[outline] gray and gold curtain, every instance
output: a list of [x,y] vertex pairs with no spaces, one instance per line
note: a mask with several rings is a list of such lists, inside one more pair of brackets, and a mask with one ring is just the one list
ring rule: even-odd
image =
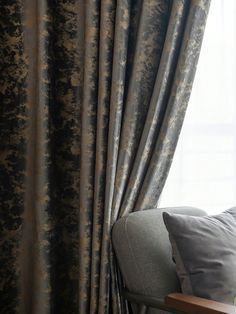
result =
[[57,314],[120,313],[122,306],[119,295],[110,240],[110,232],[113,224],[120,217],[136,210],[141,210],[156,206],[170,166],[190,94],[203,34],[210,0],[3,0],[0,4],[0,313],[9,314]]

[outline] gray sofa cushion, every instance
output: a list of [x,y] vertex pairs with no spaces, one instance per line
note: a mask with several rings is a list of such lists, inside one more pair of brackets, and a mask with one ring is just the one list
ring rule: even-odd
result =
[[[122,218],[114,225],[112,233],[112,239],[118,262],[126,286],[129,292],[162,298],[171,292],[179,291],[180,288],[171,253],[171,246],[169,241],[168,234],[163,221],[162,212],[167,210],[173,213],[177,213],[202,216],[206,213],[196,208],[183,207],[179,208],[151,209],[132,213],[127,216]],[[164,313],[161,311],[153,310],[147,313]]]
[[173,252],[173,256],[176,262],[177,273],[181,282],[182,292],[186,294],[190,294],[201,297],[230,304],[233,304],[236,296],[236,207],[214,216],[197,217],[163,212],[164,221],[169,232],[170,241],[172,245]]

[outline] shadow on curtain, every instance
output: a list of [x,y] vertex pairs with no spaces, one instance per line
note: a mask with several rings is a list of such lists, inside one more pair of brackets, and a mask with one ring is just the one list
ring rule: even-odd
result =
[[170,166],[188,102],[201,44],[209,4],[209,0],[139,0],[135,1],[123,0],[7,0],[2,3],[0,9],[0,238],[0,305],[2,313],[44,314],[49,313],[83,314],[92,313],[120,313],[122,306],[119,296],[110,243],[110,231],[113,224],[118,218],[131,212],[156,206]]

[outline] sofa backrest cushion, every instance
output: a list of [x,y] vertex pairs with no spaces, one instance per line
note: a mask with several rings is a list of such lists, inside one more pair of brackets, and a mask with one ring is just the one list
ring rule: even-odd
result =
[[163,211],[167,211],[171,213],[188,214],[186,215],[202,216],[207,214],[199,209],[188,207],[175,208],[151,209],[132,213],[127,216],[120,219],[116,222],[113,228],[112,235],[113,246],[117,257],[119,266],[126,288],[131,292],[161,298],[172,292],[180,291],[180,286],[175,269],[175,265],[172,259],[172,255],[171,246],[166,228],[164,224],[162,215]]

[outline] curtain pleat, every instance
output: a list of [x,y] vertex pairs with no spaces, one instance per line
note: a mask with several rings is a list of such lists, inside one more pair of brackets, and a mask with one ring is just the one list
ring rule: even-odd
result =
[[147,171],[135,206],[136,210],[140,210],[150,207],[156,207],[166,179],[171,164],[178,139],[184,118],[191,91],[193,80],[195,73],[201,46],[199,39],[203,37],[204,29],[205,24],[199,23],[199,21],[206,21],[206,11],[203,9],[210,4],[206,1],[191,1],[187,18],[176,70],[173,81],[165,115],[164,115],[161,127]]
[[171,13],[164,45],[153,91],[146,120],[143,129],[142,135],[128,184],[120,212],[120,217],[130,212],[134,209],[137,198],[142,186],[143,180],[146,173],[147,169],[155,143],[155,138],[158,137],[170,94],[174,75],[177,63],[180,46],[186,20],[186,16],[189,6],[189,2],[174,1],[171,9]]
[[106,182],[107,145],[108,139],[109,113],[111,91],[111,82],[112,60],[114,40],[114,33],[115,11],[116,8],[115,1],[106,0],[101,2],[100,34],[99,45],[99,70],[98,93],[97,118],[96,150],[95,182],[94,195],[93,220],[92,253],[91,288],[90,313],[95,313],[98,311],[99,297],[99,273],[101,265],[101,253],[102,237],[104,213],[105,196],[104,189]]
[[114,195],[112,208],[113,212],[112,223],[116,221],[124,192],[133,160],[136,153],[146,116],[155,80],[155,76],[157,71],[162,51],[167,26],[169,10],[169,2],[166,0],[160,8],[160,1],[144,1],[142,4],[140,18],[135,44],[135,51],[133,59],[132,70],[129,78],[127,98],[125,104],[122,127],[116,176]]
[[48,51],[50,58],[49,66],[50,80],[50,127],[52,141],[51,146],[52,163],[50,176],[51,186],[51,196],[52,204],[50,210],[50,217],[52,228],[49,232],[50,252],[50,288],[48,292],[50,296],[51,312],[78,312],[79,266],[79,232],[80,222],[79,213],[81,171],[80,170],[81,153],[82,113],[84,78],[85,46],[85,9],[83,1],[49,1],[48,6],[47,23],[50,37]]
[[86,1],[85,6],[85,31],[84,66],[84,78],[83,93],[82,116],[81,148],[81,166],[80,179],[82,183],[80,187],[79,229],[79,248],[81,251],[79,259],[79,305],[78,309],[80,313],[89,313],[91,282],[91,260],[92,254],[91,250],[92,238],[93,207],[94,185],[94,178],[96,150],[95,151],[96,137],[96,126],[98,82],[98,51],[99,47],[100,1]]
[[194,77],[210,1],[206,0],[40,0],[6,0],[0,4],[0,232],[0,312],[16,314],[46,314],[53,313],[88,314],[128,313],[128,308],[120,293],[122,287],[111,242],[111,229],[117,219],[134,211],[156,207],[169,170],[183,121]]
[[[26,96],[27,101],[26,106],[27,110],[26,121],[28,120],[28,128],[26,127],[25,137],[26,143],[26,163],[24,167],[25,173],[29,175],[24,177],[25,185],[24,206],[22,223],[24,232],[22,234],[22,239],[21,243],[19,242],[22,252],[20,260],[22,274],[18,284],[20,285],[21,293],[19,294],[20,313],[25,311],[29,312],[32,307],[33,301],[33,293],[34,289],[32,289],[34,281],[34,245],[36,238],[36,214],[34,204],[35,196],[36,176],[33,175],[35,167],[35,153],[36,123],[37,117],[36,112],[36,108],[34,104],[37,98],[37,83],[34,78],[38,75],[38,66],[37,52],[38,42],[38,34],[35,25],[37,9],[36,3],[31,3],[27,1],[27,9],[25,13],[25,24],[29,25],[25,31],[25,35],[22,28],[22,33],[24,37],[25,45],[24,49],[28,58],[27,62],[28,70],[27,68],[26,87],[27,85]],[[30,43],[29,38],[34,38]],[[29,44],[32,46],[29,49]],[[28,65],[31,64],[30,68]]]
[[[107,313],[109,310],[110,270],[109,257],[110,247],[111,249],[110,241],[111,219],[112,212],[111,208],[114,190],[114,186],[118,153],[120,137],[120,132],[122,119],[123,103],[125,80],[127,58],[128,38],[128,33],[130,17],[130,2],[126,0],[117,1],[115,27],[113,56],[112,77],[110,104],[109,124],[108,145],[105,193],[104,216],[103,226],[102,247],[101,257],[100,276],[99,301],[99,313]],[[116,298],[117,294],[112,297]],[[115,310],[119,313],[118,309]]]

